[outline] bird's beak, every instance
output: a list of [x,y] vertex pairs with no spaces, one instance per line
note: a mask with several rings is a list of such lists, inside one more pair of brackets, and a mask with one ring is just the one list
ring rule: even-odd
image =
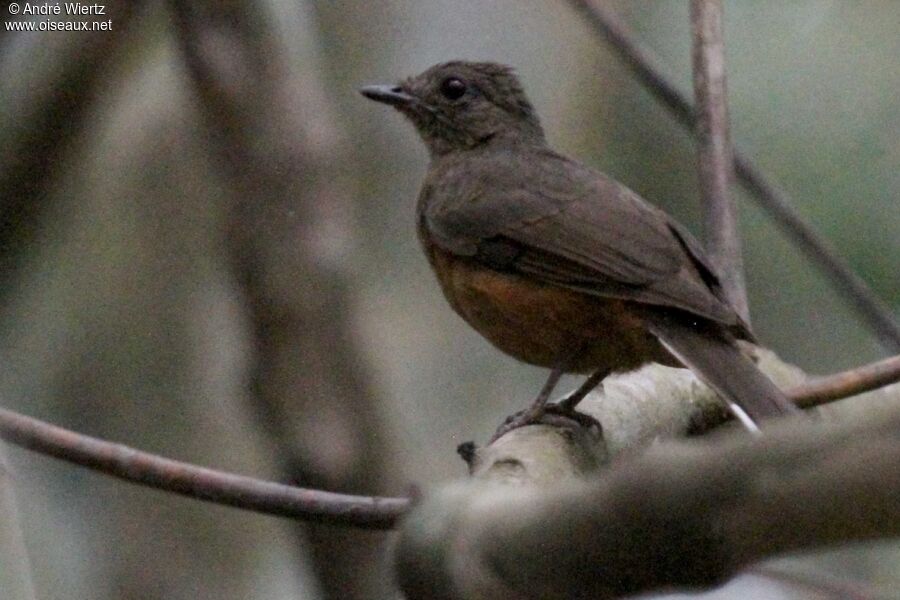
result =
[[415,99],[415,97],[403,91],[399,86],[389,85],[371,85],[360,88],[360,93],[367,98],[379,102],[398,107],[406,106],[412,103]]

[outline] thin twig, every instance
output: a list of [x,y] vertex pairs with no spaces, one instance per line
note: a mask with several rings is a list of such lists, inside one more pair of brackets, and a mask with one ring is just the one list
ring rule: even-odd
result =
[[399,517],[408,510],[409,500],[402,498],[355,496],[295,487],[180,462],[74,432],[0,408],[0,437],[10,443],[138,484],[202,500],[263,513],[315,522],[371,529],[389,529],[394,527]]
[[[788,193],[765,175],[739,148],[734,147],[734,172],[759,204],[801,250],[829,276],[836,288],[844,294],[885,347],[892,352],[900,352],[900,327],[886,303],[878,297],[835,250],[796,210]],[[584,17],[595,32],[611,45],[641,83],[645,85],[674,115],[679,122],[694,130],[694,111],[687,97],[665,76],[665,70],[650,50],[641,43],[610,7],[600,0],[568,0],[569,4]]]
[[879,388],[900,381],[900,354],[862,367],[815,379],[809,382],[791,389],[787,393],[788,397],[796,403],[800,408],[810,408]]
[[693,79],[696,108],[696,135],[698,139],[698,165],[701,196],[704,207],[704,225],[706,245],[710,258],[717,269],[725,296],[745,321],[749,324],[749,315],[737,209],[731,190],[733,178],[733,160],[728,119],[724,37],[722,23],[722,0],[692,0],[691,5]]

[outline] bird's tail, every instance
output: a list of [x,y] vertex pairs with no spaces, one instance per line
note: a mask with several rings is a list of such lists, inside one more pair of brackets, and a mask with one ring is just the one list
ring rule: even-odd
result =
[[741,350],[732,335],[716,324],[707,322],[701,323],[685,322],[680,319],[660,316],[646,320],[648,327],[667,349],[672,354],[689,368],[703,381],[726,401],[734,414],[748,429],[757,430],[760,421],[781,415],[798,413],[799,409],[769,380]]

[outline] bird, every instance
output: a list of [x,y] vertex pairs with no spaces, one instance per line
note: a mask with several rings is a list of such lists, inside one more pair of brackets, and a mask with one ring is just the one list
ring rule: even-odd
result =
[[649,362],[686,367],[718,394],[741,423],[757,433],[765,420],[799,411],[743,351],[737,340],[756,342],[753,333],[723,292],[719,278],[699,242],[678,222],[611,177],[554,151],[547,143],[541,123],[513,68],[495,63],[456,60],[439,64],[395,84],[365,86],[359,90],[366,98],[394,107],[412,123],[427,148],[430,162],[416,204],[416,229],[425,254],[452,309],[499,350],[525,363],[551,369],[546,382],[530,406],[512,420],[510,428],[538,421],[554,406],[547,401],[564,373],[588,374],[584,384],[555,406],[559,411],[572,413],[579,402],[610,374],[634,370]]

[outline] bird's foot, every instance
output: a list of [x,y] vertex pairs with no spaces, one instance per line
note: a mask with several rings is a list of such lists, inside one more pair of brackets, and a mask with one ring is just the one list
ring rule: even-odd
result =
[[526,426],[540,423],[543,416],[545,415],[547,407],[544,403],[540,405],[536,403],[526,409],[508,416],[497,429],[489,441],[489,445],[512,430]]
[[602,427],[599,421],[590,415],[577,411],[565,398],[558,403],[535,405],[507,417],[497,429],[491,438],[489,444],[515,429],[530,425],[544,424],[553,426],[572,427],[582,427],[593,434],[598,436],[602,431]]
[[602,425],[596,418],[586,413],[578,411],[570,404],[565,399],[545,407],[545,418],[562,419],[566,419],[579,425],[593,434],[598,435],[602,434]]

